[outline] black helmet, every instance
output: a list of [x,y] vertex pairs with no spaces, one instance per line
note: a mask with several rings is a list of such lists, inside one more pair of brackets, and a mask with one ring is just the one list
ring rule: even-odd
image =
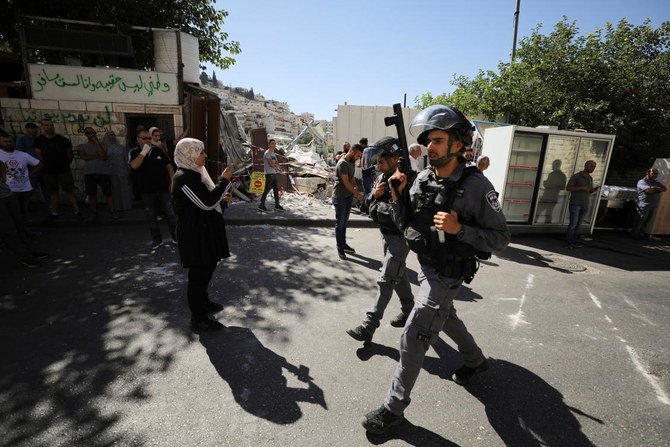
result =
[[388,156],[393,157],[401,155],[398,138],[387,136],[377,141],[375,144],[366,149],[367,154],[366,166],[374,166],[377,162],[380,156]]
[[417,136],[418,143],[426,146],[428,145],[427,136],[428,132],[436,129],[448,131],[464,144],[464,149],[472,144],[472,134],[473,126],[463,113],[454,107],[441,105],[433,105],[419,112],[413,119],[410,125],[410,132],[413,136]]

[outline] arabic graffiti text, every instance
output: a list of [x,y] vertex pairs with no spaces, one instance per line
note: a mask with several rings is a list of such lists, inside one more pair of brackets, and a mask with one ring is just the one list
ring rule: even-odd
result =
[[72,89],[88,91],[93,93],[98,92],[110,92],[114,91],[135,93],[149,97],[153,96],[155,92],[166,93],[172,90],[170,86],[167,82],[161,82],[160,75],[157,73],[145,75],[137,74],[137,77],[130,77],[122,75],[109,74],[107,79],[101,80],[92,78],[91,76],[83,73],[72,74],[67,76],[62,75],[57,71],[51,71],[44,68],[37,75],[37,86],[33,88],[35,92],[42,92],[48,87],[52,86],[64,89]]
[[24,123],[33,122],[39,125],[42,118],[49,118],[53,120],[55,124],[63,123],[67,134],[72,135],[83,134],[84,128],[91,126],[99,132],[103,132],[111,129],[111,124],[117,124],[119,120],[115,113],[112,113],[108,105],[104,105],[104,111],[96,112],[73,112],[53,110],[25,109],[19,104],[18,109],[5,109],[3,118],[10,131],[15,135],[22,135]]

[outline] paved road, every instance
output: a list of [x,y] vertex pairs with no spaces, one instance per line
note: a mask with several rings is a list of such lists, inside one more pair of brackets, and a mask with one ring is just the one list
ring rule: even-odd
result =
[[[363,347],[343,332],[359,323],[373,296],[381,249],[376,229],[350,229],[349,240],[359,253],[346,262],[337,260],[331,229],[266,225],[229,227],[229,236],[235,255],[218,268],[210,294],[226,306],[218,318],[228,327],[220,333],[198,336],[188,331],[185,298],[185,276],[172,245],[149,251],[146,227],[130,225],[46,228],[39,240],[51,257],[41,269],[26,270],[7,257],[0,259],[0,324],[1,336],[0,398],[0,446],[70,446],[74,445],[237,446],[464,446],[541,445],[670,446],[670,240],[636,245],[616,234],[597,235],[587,248],[569,251],[551,236],[516,236],[511,247],[485,264],[471,285],[463,289],[456,306],[487,355],[494,359],[492,369],[465,389],[447,379],[461,361],[446,336],[429,351],[406,415],[408,421],[387,437],[367,437],[359,423],[364,413],[381,405],[397,360],[399,331],[384,321],[372,344]],[[393,300],[387,317],[399,312],[398,301]],[[412,279],[416,284],[416,261],[411,261]]]

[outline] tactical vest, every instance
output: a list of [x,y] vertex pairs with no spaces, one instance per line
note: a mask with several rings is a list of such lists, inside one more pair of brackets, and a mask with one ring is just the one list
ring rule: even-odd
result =
[[[446,276],[452,278],[463,278],[467,284],[472,280],[478,268],[477,252],[472,245],[458,240],[455,235],[443,233],[444,242],[440,241],[440,231],[434,227],[433,216],[439,211],[451,211],[455,199],[465,180],[471,175],[478,171],[476,167],[466,167],[458,181],[442,183],[433,178],[426,171],[417,178],[419,193],[415,195],[413,219],[405,230],[405,236],[411,250],[417,253],[420,263],[428,264]],[[474,225],[459,215],[459,223],[466,225]]]
[[[391,196],[391,192],[387,186],[383,195],[373,200],[370,204],[368,213],[372,220],[379,226],[380,230],[383,234],[403,234],[397,227],[392,218],[392,208],[390,204]],[[376,181],[385,181],[386,177],[381,175]]]

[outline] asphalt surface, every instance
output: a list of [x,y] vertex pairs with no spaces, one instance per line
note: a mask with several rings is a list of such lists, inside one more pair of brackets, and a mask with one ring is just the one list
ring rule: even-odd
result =
[[[34,247],[51,254],[41,268],[25,269],[0,247],[0,355],[0,446],[94,446],[103,445],[198,446],[503,446],[670,446],[670,239],[636,242],[619,233],[597,233],[581,248],[567,249],[557,235],[515,235],[511,246],[485,263],[473,282],[462,289],[455,306],[493,365],[464,389],[448,379],[460,363],[459,355],[445,334],[429,351],[403,424],[384,437],[369,436],[360,425],[363,415],[381,405],[397,362],[400,331],[387,323],[400,309],[395,297],[372,343],[364,345],[348,337],[344,331],[359,324],[373,297],[381,254],[379,235],[365,216],[353,215],[348,240],[358,253],[341,262],[336,255],[332,225],[333,212],[326,204],[286,198],[287,212],[258,213],[254,203],[230,206],[228,236],[234,256],[218,265],[209,295],[226,306],[216,317],[227,327],[219,333],[200,335],[190,333],[185,295],[186,277],[172,244],[149,250],[149,233],[136,209],[116,221],[104,219],[84,224],[68,219],[66,209],[57,223],[47,226],[34,219]],[[416,293],[416,259],[410,255],[411,280]]]

